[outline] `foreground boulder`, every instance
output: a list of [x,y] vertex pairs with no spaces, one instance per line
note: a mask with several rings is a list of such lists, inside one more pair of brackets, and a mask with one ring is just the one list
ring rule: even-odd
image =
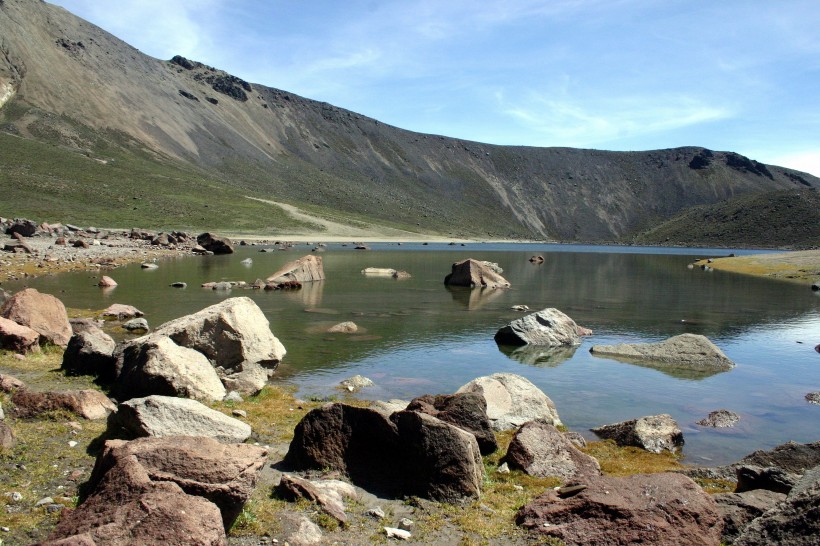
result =
[[661,368],[680,369],[703,373],[715,373],[732,369],[735,365],[723,352],[708,339],[702,335],[690,334],[682,334],[657,343],[619,344],[615,345],[599,345],[591,347],[590,352],[597,356],[606,356],[642,363],[646,363]]
[[549,424],[556,426],[562,425],[556,407],[550,398],[528,380],[518,375],[505,373],[499,373],[488,376],[480,377],[471,381],[458,389],[457,393],[473,392],[483,396],[487,405],[487,413],[493,430],[497,431],[510,430],[532,420],[541,420]]
[[116,405],[102,392],[90,389],[86,390],[78,390],[43,392],[36,392],[21,388],[13,392],[12,401],[15,406],[15,412],[18,417],[25,418],[35,417],[49,411],[66,410],[74,413],[86,419],[92,420],[103,419],[116,410]]
[[215,401],[223,399],[227,392],[215,370],[205,355],[198,351],[177,345],[168,336],[154,335],[143,341],[124,345],[118,357],[118,374],[115,390],[119,400],[154,395],[177,396],[204,401]]
[[222,237],[211,233],[206,232],[201,234],[197,237],[197,245],[214,254],[230,254],[234,252],[234,248],[230,239],[226,237]]
[[325,280],[322,257],[313,255],[307,255],[296,260],[287,263],[266,279],[266,283],[276,285],[287,283],[304,283]]
[[409,411],[415,411],[427,414],[458,427],[474,435],[482,455],[487,455],[496,451],[498,447],[486,410],[486,402],[483,396],[475,393],[458,393],[451,395],[426,395],[413,399],[406,408]]
[[452,502],[479,496],[483,474],[483,466],[477,442],[472,434],[426,414],[409,411],[396,412],[389,417],[377,411],[340,404],[329,404],[308,413],[297,426],[288,452],[284,460],[285,465],[295,470],[332,469],[346,473],[354,484],[391,496],[415,495],[438,501]]
[[136,398],[120,404],[116,415],[111,417],[109,428],[121,427],[136,437],[198,436],[211,438],[221,442],[232,443],[241,443],[250,437],[252,431],[250,425],[212,409],[194,400],[163,396],[151,396],[143,398]]
[[728,493],[713,495],[716,502],[724,523],[722,538],[724,543],[732,543],[752,520],[759,517],[785,499],[786,495],[782,493],[778,493],[761,489],[739,493]]
[[557,346],[575,346],[581,343],[578,325],[568,316],[556,308],[547,308],[535,313],[530,314],[515,320],[497,331],[494,338],[497,344],[510,346],[535,345],[552,347]]
[[65,348],[72,335],[72,331],[65,307],[61,301],[52,295],[41,293],[35,289],[27,288],[15,294],[0,307],[0,316],[37,331],[40,336],[40,344],[51,343]]
[[690,479],[679,474],[660,473],[658,474],[636,475],[623,478],[599,477],[587,483],[588,487],[575,495],[562,498],[558,491],[550,490],[519,510],[516,522],[540,536],[558,539],[567,544],[592,544],[601,545],[644,544],[656,546],[678,546],[683,545],[716,546],[720,544],[722,522],[715,501]]
[[558,477],[564,480],[588,480],[601,475],[600,466],[596,459],[578,450],[568,438],[553,426],[539,421],[530,421],[517,430],[510,444],[504,459],[511,469],[520,469],[529,475],[540,477]]
[[486,263],[478,260],[468,259],[453,264],[451,273],[446,276],[444,281],[445,285],[470,287],[473,288],[477,287],[494,289],[497,288],[508,288],[511,286],[509,282]]
[[640,447],[650,452],[659,453],[665,450],[675,453],[684,443],[683,434],[674,419],[668,414],[653,415],[591,429],[595,434],[604,439],[612,439],[620,446],[631,446]]
[[225,546],[227,540],[219,509],[215,504],[201,497],[187,494],[177,483],[152,478],[135,458],[126,458],[109,470],[88,498],[76,510],[64,509],[59,523],[42,546],[132,546],[136,544],[164,544],[176,546],[195,544],[206,546]]
[[40,334],[36,331],[26,326],[21,325],[11,320],[0,317],[0,348],[9,350],[20,353],[37,352],[40,350],[39,343]]
[[76,332],[71,338],[63,355],[62,369],[71,374],[80,375],[92,375],[100,378],[107,382],[113,381],[115,374],[115,365],[116,359],[113,355],[116,345],[115,341],[98,327],[92,324],[85,324],[80,331]]

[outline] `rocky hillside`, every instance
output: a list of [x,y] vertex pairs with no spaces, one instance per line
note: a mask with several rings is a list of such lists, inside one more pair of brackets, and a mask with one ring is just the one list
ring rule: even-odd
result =
[[815,189],[805,188],[801,190],[789,190],[740,196],[721,203],[691,208],[654,228],[635,237],[635,242],[642,244],[684,244],[689,245],[738,247],[751,243],[765,247],[820,248],[820,193]]
[[[737,154],[692,147],[644,152],[612,152],[574,149],[497,146],[405,131],[353,112],[246,81],[196,61],[178,57],[166,61],[151,58],[91,24],[41,0],[1,0],[0,5],[0,138],[18,151],[4,155],[0,183],[14,188],[4,203],[6,215],[41,212],[30,208],[46,194],[54,199],[46,208],[61,219],[84,223],[156,221],[175,214],[186,221],[178,227],[207,227],[212,214],[198,215],[206,204],[217,202],[226,223],[231,216],[250,229],[278,228],[288,222],[287,217],[269,219],[261,205],[244,203],[245,196],[288,202],[317,212],[415,230],[476,237],[521,237],[582,241],[612,241],[649,228],[690,207],[721,202],[735,196],[820,185],[818,178],[791,170],[763,164]],[[104,213],[97,207],[88,207],[86,170],[93,171],[94,195],[114,208]],[[144,200],[135,207],[127,200],[133,197]],[[134,167],[146,174],[134,180]]]

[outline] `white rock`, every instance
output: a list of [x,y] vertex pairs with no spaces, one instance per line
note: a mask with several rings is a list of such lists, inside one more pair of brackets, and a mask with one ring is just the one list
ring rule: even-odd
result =
[[384,530],[388,538],[397,538],[403,540],[408,540],[413,536],[410,532],[402,529],[389,527],[384,527]]
[[556,407],[550,398],[528,380],[515,374],[503,373],[499,373],[477,378],[458,389],[457,393],[468,392],[475,392],[483,395],[487,403],[487,414],[490,420],[493,430],[499,431],[513,429],[529,421],[539,419],[555,426],[562,425]]

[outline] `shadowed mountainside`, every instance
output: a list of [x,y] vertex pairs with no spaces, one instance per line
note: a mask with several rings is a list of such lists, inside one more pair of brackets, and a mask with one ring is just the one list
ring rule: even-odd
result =
[[[5,150],[0,182],[14,189],[5,198],[5,214],[33,214],[47,208],[50,219],[125,226],[141,224],[216,228],[233,224],[249,230],[283,229],[298,223],[277,208],[244,199],[248,196],[294,204],[317,214],[353,222],[372,222],[410,230],[473,237],[510,237],[581,241],[614,241],[652,227],[692,206],[717,203],[741,195],[820,186],[820,180],[808,174],[760,163],[730,152],[715,152],[696,147],[640,152],[624,152],[492,145],[406,131],[353,112],[246,81],[206,65],[180,57],[167,61],[151,58],[95,26],[41,0],[1,0],[0,5],[0,135]],[[88,206],[89,193],[109,210]]]

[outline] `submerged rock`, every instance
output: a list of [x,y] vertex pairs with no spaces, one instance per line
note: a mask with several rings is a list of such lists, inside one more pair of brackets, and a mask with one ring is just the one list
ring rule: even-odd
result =
[[710,373],[722,372],[732,369],[735,365],[720,349],[704,336],[693,334],[682,334],[657,343],[619,344],[615,345],[595,345],[589,351],[596,356],[612,357],[630,362],[646,363],[661,368],[685,369],[697,372]]
[[740,419],[739,415],[729,410],[721,409],[709,413],[707,417],[697,422],[698,425],[716,428],[726,428],[733,427]]

